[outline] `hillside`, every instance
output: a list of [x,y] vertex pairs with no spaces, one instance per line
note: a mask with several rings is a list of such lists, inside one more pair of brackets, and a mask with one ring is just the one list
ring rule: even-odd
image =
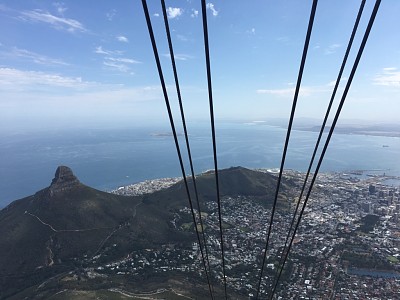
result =
[[[275,175],[256,171],[240,167],[233,167],[219,171],[220,197],[229,196],[234,197],[240,195],[251,196],[255,199],[259,200],[263,205],[268,206],[272,204],[274,199],[277,179]],[[166,208],[172,209],[188,203],[184,183],[181,181],[167,189],[156,192],[145,198],[145,202],[160,205]],[[216,201],[216,185],[214,172],[210,171],[196,177],[196,182],[200,201]],[[188,184],[192,199],[195,199],[194,189],[192,180],[188,177]],[[287,188],[286,180],[284,178],[281,188],[281,194],[284,195]]]
[[[0,270],[1,277],[0,290],[0,298],[5,298],[18,292],[15,299],[25,294],[19,294],[23,289],[28,288],[25,292],[30,295],[35,289],[30,288],[41,284],[50,278],[61,278],[71,272],[79,273],[81,268],[86,266],[110,262],[129,256],[133,250],[150,249],[159,249],[165,245],[175,245],[183,249],[189,247],[195,239],[193,232],[182,232],[173,227],[171,221],[178,210],[188,206],[185,189],[182,181],[164,190],[143,196],[129,197],[106,193],[84,185],[76,178],[68,167],[60,166],[57,170],[50,186],[28,197],[15,201],[0,211]],[[267,204],[271,201],[277,178],[269,174],[252,171],[241,167],[236,167],[220,171],[220,186],[221,196],[247,195]],[[208,172],[198,177],[197,183],[201,201],[216,201],[214,173]],[[190,189],[193,190],[193,183],[189,180]]]

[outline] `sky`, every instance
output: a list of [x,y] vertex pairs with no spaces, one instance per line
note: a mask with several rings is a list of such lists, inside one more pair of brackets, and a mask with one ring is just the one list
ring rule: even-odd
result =
[[[70,1],[0,0],[0,130],[45,128],[63,126],[92,126],[130,124],[168,123],[164,102],[141,2],[137,0],[125,1]],[[215,114],[216,120],[263,121],[274,118],[289,118],[312,2],[293,0],[271,1],[260,0],[242,1],[237,0],[227,1],[213,0],[207,3],[207,9]],[[373,122],[396,122],[400,113],[400,17],[400,0],[386,0],[382,3],[340,118]],[[296,113],[297,118],[321,118],[326,109],[361,1],[337,1],[319,0]],[[188,120],[208,120],[209,113],[200,1],[190,0],[166,1],[184,106]],[[148,4],[174,115],[178,118],[177,101],[160,2],[152,0]],[[367,1],[360,27],[341,85],[340,92],[344,87],[375,1]]]

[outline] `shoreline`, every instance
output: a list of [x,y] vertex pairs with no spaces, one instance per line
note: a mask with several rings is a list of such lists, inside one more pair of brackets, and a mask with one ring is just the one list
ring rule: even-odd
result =
[[[137,196],[154,193],[155,192],[166,189],[181,181],[183,177],[164,177],[166,178],[151,179],[126,185],[123,185],[111,190],[105,191],[106,192],[119,195],[130,196]],[[400,187],[400,176],[384,175],[387,170],[375,169],[373,170],[352,170],[340,172],[319,172],[318,177],[319,175],[324,176],[340,176],[344,180],[350,180],[363,181],[388,186],[393,186],[395,185],[385,183],[385,181],[396,181]],[[247,168],[254,171],[273,174],[275,175],[279,173],[279,168]],[[285,169],[283,173],[284,176],[300,176],[306,174],[303,172],[291,169]],[[214,172],[214,170],[208,170],[196,175],[196,177]],[[370,174],[366,172],[383,172],[383,175],[375,174]],[[188,174],[187,178],[192,178]]]

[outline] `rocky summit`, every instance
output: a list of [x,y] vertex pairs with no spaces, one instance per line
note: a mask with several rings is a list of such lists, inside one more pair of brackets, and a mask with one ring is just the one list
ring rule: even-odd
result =
[[[122,289],[137,293],[162,289],[173,297],[162,297],[168,299],[183,299],[195,294],[197,299],[209,299],[208,290],[201,272],[201,265],[197,251],[192,249],[196,241],[193,221],[189,214],[188,201],[184,183],[180,181],[165,189],[153,193],[137,196],[123,196],[100,191],[81,183],[68,166],[59,166],[50,185],[30,196],[15,201],[0,211],[0,299],[92,299],[87,292],[102,294],[96,298],[109,299],[123,299],[125,294],[118,298],[110,296],[111,289]],[[233,206],[232,199],[240,196],[251,197],[250,207],[255,207],[262,202],[267,206],[272,203],[273,190],[276,185],[276,177],[270,174],[258,172],[238,167],[220,171],[220,195]],[[199,201],[212,222],[215,217],[216,202],[215,197],[215,173],[208,172],[198,176],[196,181],[199,194]],[[230,291],[230,299],[244,299],[242,295],[235,297],[236,291]],[[194,192],[193,180],[187,180],[190,193]],[[214,290],[222,295],[222,287],[215,283]],[[217,242],[213,243],[216,249],[213,256],[217,257],[219,249]],[[77,290],[84,290],[85,295],[74,296]],[[185,293],[185,297],[174,294],[173,290]],[[213,230],[215,224],[211,222],[207,230]],[[282,191],[287,190],[283,184]]]
[[49,188],[50,195],[53,195],[61,192],[65,192],[71,190],[79,185],[80,183],[76,176],[75,176],[70,168],[66,166],[59,166],[56,171],[54,179],[53,179]]

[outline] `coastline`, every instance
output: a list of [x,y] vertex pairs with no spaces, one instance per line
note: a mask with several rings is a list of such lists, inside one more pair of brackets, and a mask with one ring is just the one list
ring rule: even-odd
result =
[[[126,185],[119,186],[114,189],[106,191],[107,192],[119,195],[132,196],[138,196],[147,194],[166,189],[181,181],[183,177],[166,177],[164,178],[152,179]],[[317,176],[338,176],[343,180],[349,180],[358,182],[363,181],[370,183],[378,184],[386,186],[393,186],[395,185],[386,182],[397,182],[400,187],[400,176],[385,175],[385,172],[381,175],[377,174],[370,174],[370,172],[383,172],[386,170],[380,170],[376,169],[374,170],[351,170],[344,172],[320,172]],[[285,169],[282,176],[288,176],[292,177],[294,176],[303,177],[306,173],[291,169]],[[275,175],[279,173],[279,169],[275,168],[248,168],[254,171],[265,173],[269,173]],[[197,177],[208,173],[215,172],[212,170],[208,170],[195,176]],[[188,174],[187,178],[192,178]]]

